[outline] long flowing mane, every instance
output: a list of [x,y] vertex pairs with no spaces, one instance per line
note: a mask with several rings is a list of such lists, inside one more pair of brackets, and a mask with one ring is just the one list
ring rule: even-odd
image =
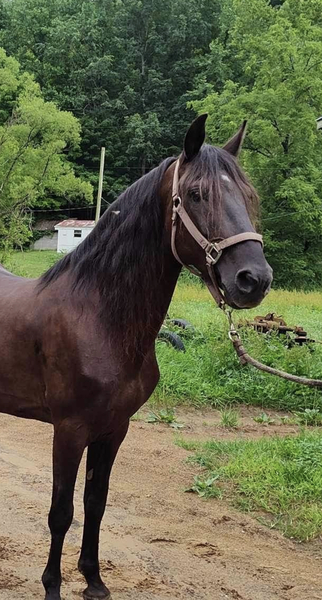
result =
[[44,274],[39,281],[40,290],[45,288],[67,271],[70,279],[71,289],[75,294],[79,290],[87,292],[95,289],[100,293],[101,317],[113,332],[127,337],[129,342],[132,337],[131,330],[144,332],[149,328],[151,320],[151,306],[156,310],[161,312],[161,301],[158,284],[163,268],[162,242],[163,238],[163,218],[159,190],[162,179],[167,169],[175,159],[169,157],[157,167],[133,184],[108,208],[91,233],[76,249],[65,256]]

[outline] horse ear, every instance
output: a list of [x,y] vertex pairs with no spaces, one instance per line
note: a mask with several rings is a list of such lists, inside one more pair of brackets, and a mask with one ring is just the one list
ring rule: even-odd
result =
[[231,154],[236,157],[238,157],[241,150],[246,132],[247,124],[247,120],[244,120],[243,124],[242,125],[238,131],[222,148]]
[[184,142],[184,154],[185,160],[190,161],[198,154],[201,147],[204,142],[205,138],[205,123],[208,116],[207,114],[202,114],[193,121],[191,125],[186,134]]

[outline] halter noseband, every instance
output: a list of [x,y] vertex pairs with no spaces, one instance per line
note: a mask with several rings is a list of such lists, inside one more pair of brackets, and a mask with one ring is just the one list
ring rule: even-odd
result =
[[172,217],[171,246],[173,254],[177,261],[189,270],[194,274],[204,279],[202,275],[194,266],[184,264],[178,255],[176,247],[176,236],[178,216],[197,244],[202,247],[205,252],[205,260],[208,274],[210,281],[205,280],[206,285],[220,308],[223,308],[225,304],[225,299],[217,282],[213,267],[219,260],[224,250],[229,247],[245,241],[259,241],[263,246],[263,239],[261,235],[253,232],[245,232],[227,238],[217,242],[212,242],[203,236],[191,219],[183,206],[181,198],[179,194],[179,175],[180,162],[179,158],[176,162],[173,180],[172,197],[173,202]]

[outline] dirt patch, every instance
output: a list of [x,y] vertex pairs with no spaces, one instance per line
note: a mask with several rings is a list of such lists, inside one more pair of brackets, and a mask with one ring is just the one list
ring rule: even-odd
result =
[[[322,600],[322,545],[320,540],[305,546],[286,539],[278,533],[260,526],[257,521],[234,510],[219,500],[204,501],[184,491],[191,483],[195,468],[186,462],[187,452],[173,443],[177,433],[167,426],[136,421],[131,423],[130,431],[120,451],[111,480],[111,491],[102,528],[101,553],[102,573],[112,592],[114,600],[236,600]],[[51,449],[52,431],[50,426],[1,415],[0,465],[1,479],[0,518],[1,526],[0,549],[0,600],[42,600],[44,596],[40,578],[47,559],[49,540],[47,517],[51,492]],[[187,423],[182,435],[193,439],[215,437],[220,439],[257,437],[261,435],[296,433],[297,427],[280,425],[264,427],[254,423],[251,416],[257,412],[246,408],[242,412],[242,427],[236,431],[228,432],[219,427],[219,412],[178,411],[178,420]],[[82,464],[75,497],[75,519],[66,540],[63,558],[63,599],[80,598],[85,583],[76,568],[81,541],[83,517],[82,500],[84,468]]]

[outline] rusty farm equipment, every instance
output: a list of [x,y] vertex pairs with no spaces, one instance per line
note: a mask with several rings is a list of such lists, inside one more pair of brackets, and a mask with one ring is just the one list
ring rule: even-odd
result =
[[302,326],[288,326],[282,317],[278,316],[274,313],[269,313],[264,316],[256,316],[253,320],[249,320],[239,323],[239,327],[243,326],[247,326],[252,328],[256,331],[264,334],[273,331],[277,332],[279,334],[288,336],[290,342],[298,344],[301,346],[309,342],[315,342],[317,341],[307,337],[307,333]]

